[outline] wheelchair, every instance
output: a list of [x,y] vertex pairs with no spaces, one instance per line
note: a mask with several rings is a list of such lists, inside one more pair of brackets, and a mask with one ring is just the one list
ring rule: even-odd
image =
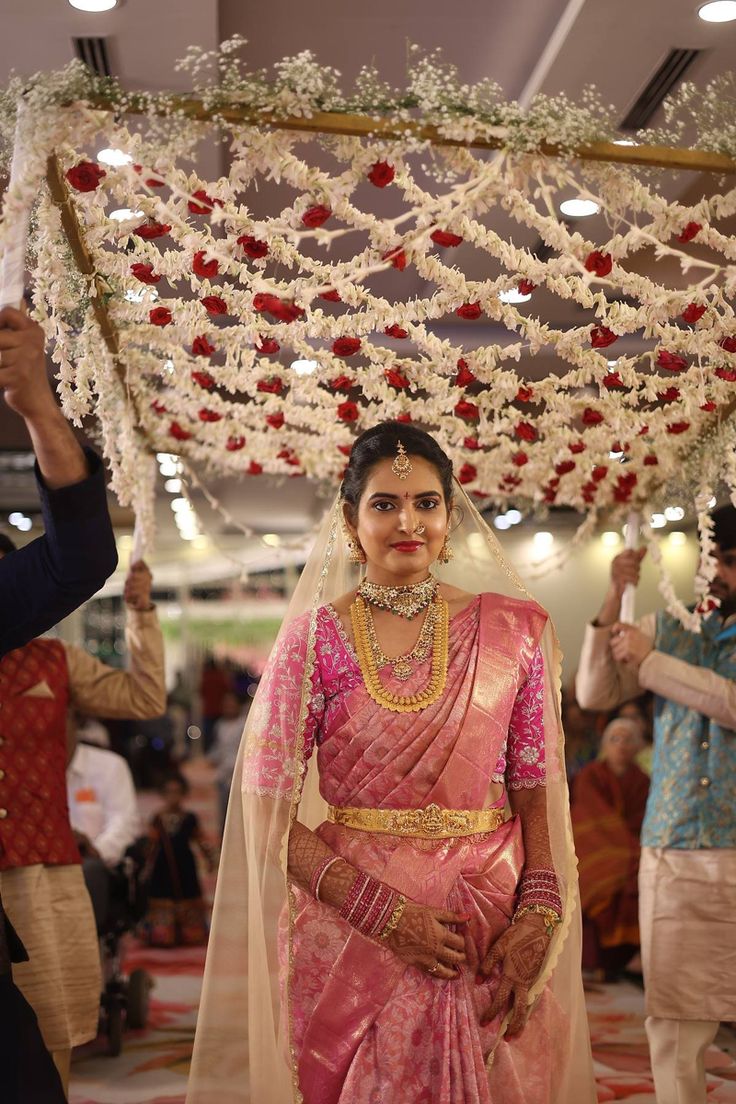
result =
[[146,840],[141,839],[129,847],[121,863],[110,872],[110,906],[104,930],[99,933],[101,949],[103,984],[100,1012],[100,1031],[107,1039],[107,1055],[117,1057],[122,1049],[124,1030],[145,1029],[148,1018],[150,992],[154,985],[154,980],[146,970],[138,968],[125,977],[121,969],[121,946],[124,935],[134,930],[145,915],[147,904],[147,897],[141,876],[145,859]]

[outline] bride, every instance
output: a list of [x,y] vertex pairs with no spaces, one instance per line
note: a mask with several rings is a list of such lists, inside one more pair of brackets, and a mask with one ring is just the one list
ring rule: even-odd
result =
[[282,1104],[302,1100],[307,1104],[585,1104],[595,1098],[580,974],[580,922],[559,717],[559,650],[550,623],[503,560],[495,538],[453,477],[451,461],[432,437],[413,426],[383,422],[356,439],[338,497],[302,575],[248,719],[233,782],[187,1104]]

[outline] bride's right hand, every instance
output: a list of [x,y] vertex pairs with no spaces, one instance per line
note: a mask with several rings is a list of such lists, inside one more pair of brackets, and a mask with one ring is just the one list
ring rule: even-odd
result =
[[452,980],[458,976],[458,968],[466,963],[465,941],[461,935],[450,929],[449,925],[464,925],[470,917],[408,901],[396,928],[384,942],[399,958],[438,979]]

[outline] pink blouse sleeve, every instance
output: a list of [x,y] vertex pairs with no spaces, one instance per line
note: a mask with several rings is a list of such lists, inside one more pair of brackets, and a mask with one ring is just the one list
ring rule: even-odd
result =
[[507,747],[505,780],[508,789],[530,788],[546,784],[544,728],[544,660],[541,650],[538,646],[533,655],[527,678],[518,691],[510,720]]
[[[290,800],[297,764],[295,737],[299,724],[303,683],[307,658],[309,615],[305,614],[295,620],[274,648],[259,686],[246,728],[247,735],[243,761],[242,791]],[[303,735],[302,770],[313,751],[316,735],[324,710],[324,697],[321,687],[320,668],[315,656],[311,678],[311,686]]]

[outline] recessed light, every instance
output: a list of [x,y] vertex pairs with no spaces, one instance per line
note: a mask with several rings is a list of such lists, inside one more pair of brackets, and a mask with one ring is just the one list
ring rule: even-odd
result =
[[180,494],[182,485],[180,479],[176,478],[169,478],[164,482],[164,487],[167,492],[174,494]]
[[508,529],[511,527],[512,523],[506,515],[498,515],[494,520],[494,527],[498,529],[503,531]]
[[17,523],[17,528],[22,532],[27,532],[31,530],[33,523],[31,519],[24,516]]
[[674,531],[669,534],[669,541],[672,545],[679,546],[684,546],[687,542],[687,537],[685,533],[681,531]]
[[267,533],[262,536],[263,543],[270,547],[278,547],[281,543],[281,538],[278,534],[272,533]]
[[24,515],[23,513],[18,511],[14,511],[8,516],[8,520],[11,525],[17,526],[19,522],[23,519]]
[[552,533],[545,531],[539,531],[534,534],[533,541],[534,544],[538,549],[545,550],[549,549],[552,545],[554,541],[554,537]]
[[602,543],[606,546],[615,546],[619,544],[621,537],[616,531],[606,531],[601,536]]
[[580,198],[575,198],[563,201],[560,205],[560,211],[567,216],[578,218],[591,216],[597,214],[600,210],[600,206],[592,200]]
[[121,150],[114,148],[104,148],[98,152],[97,157],[98,162],[112,167],[118,167],[123,166],[132,162],[132,157]]
[[506,516],[507,520],[513,525],[519,524],[522,520],[522,516],[521,512],[515,509],[511,509],[507,511]]
[[667,521],[664,514],[660,513],[655,513],[651,515],[650,521],[650,525],[653,529],[666,527]]
[[68,0],[71,7],[84,12],[102,12],[110,10],[116,7],[118,0]]
[[519,304],[527,301],[531,299],[531,294],[524,294],[517,288],[511,288],[513,289],[500,291],[498,297],[501,302],[509,304]]
[[736,0],[714,0],[703,5],[698,10],[698,16],[704,21],[714,23],[722,23],[736,20]]
[[664,509],[665,518],[669,521],[681,521],[685,516],[685,512],[683,508],[678,506],[669,506]]

